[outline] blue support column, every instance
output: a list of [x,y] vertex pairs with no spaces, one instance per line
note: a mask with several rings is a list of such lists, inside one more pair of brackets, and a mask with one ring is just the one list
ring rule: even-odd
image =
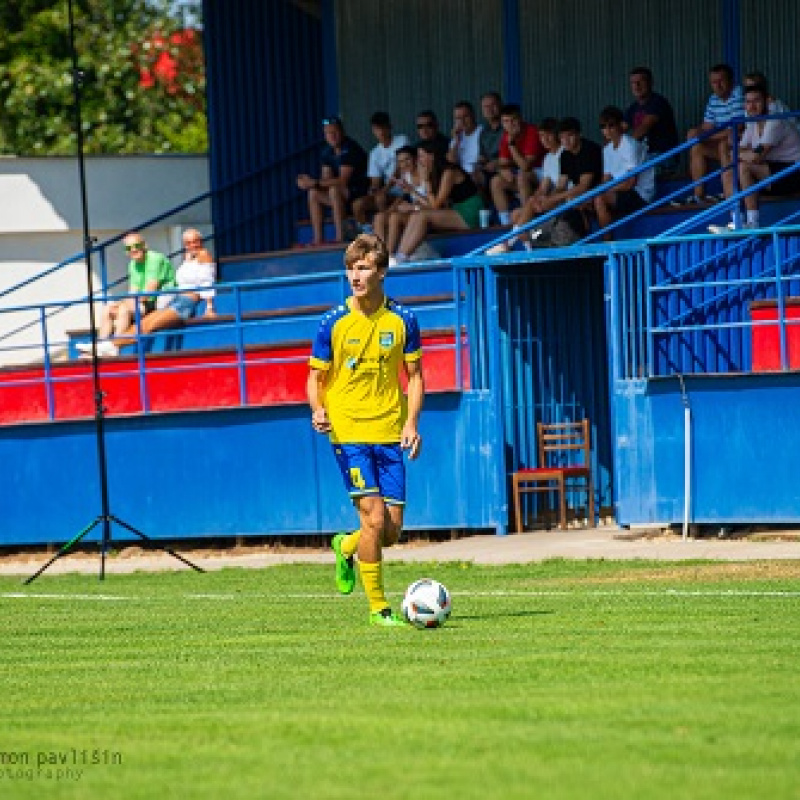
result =
[[723,55],[724,61],[732,67],[737,82],[741,80],[741,0],[721,0],[720,7],[722,18]]
[[322,64],[324,104],[326,115],[336,115],[340,114],[336,36],[335,0],[322,0]]
[[519,31],[519,0],[503,0],[502,7],[503,57],[503,100],[507,103],[522,103],[521,45]]

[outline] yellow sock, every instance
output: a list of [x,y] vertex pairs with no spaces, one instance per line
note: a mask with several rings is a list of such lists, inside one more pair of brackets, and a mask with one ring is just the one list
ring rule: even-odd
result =
[[358,563],[362,584],[370,606],[370,613],[375,613],[380,611],[389,606],[384,594],[382,568],[382,562],[372,563],[366,563],[360,560]]
[[360,528],[350,533],[343,538],[341,544],[341,549],[342,555],[348,558],[352,556],[356,553],[361,534]]

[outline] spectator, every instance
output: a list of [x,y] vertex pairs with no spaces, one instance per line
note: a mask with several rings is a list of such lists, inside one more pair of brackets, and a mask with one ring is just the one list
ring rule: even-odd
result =
[[430,193],[427,207],[417,204],[409,219],[392,264],[404,263],[423,241],[429,230],[467,230],[479,226],[479,211],[483,208],[483,201],[473,180],[462,168],[446,160],[432,141],[418,147],[418,159],[420,167],[430,178]]
[[392,184],[396,171],[396,154],[398,149],[408,144],[408,138],[403,134],[393,134],[391,120],[387,113],[379,111],[373,114],[370,121],[373,135],[378,142],[369,153],[367,173],[370,183],[369,193],[353,201],[353,212],[357,222],[362,226],[367,223],[369,214],[385,210],[392,198],[398,197],[399,193]]
[[[746,94],[748,88],[762,85],[767,93],[768,114],[779,114],[790,113],[791,109],[782,100],[775,98],[770,94],[767,79],[763,72],[756,71],[745,74],[743,81],[743,92]],[[786,117],[787,121],[800,131],[800,118],[796,117]]]
[[[800,135],[787,119],[770,119],[747,122],[740,141],[738,170],[741,189],[745,190],[762,180],[800,162]],[[764,85],[755,85],[745,91],[745,109],[748,117],[755,117],[768,114],[768,94]],[[800,192],[800,171],[796,171],[771,183],[764,191],[772,195],[785,195]],[[754,193],[743,198],[746,211],[745,228],[756,228],[760,226],[758,194]],[[727,197],[732,194],[733,184],[732,178],[726,176],[725,188]],[[732,213],[733,219],[726,229],[735,229],[737,214],[735,209]],[[726,230],[721,226],[708,226],[712,232],[717,233]]]
[[468,174],[475,179],[479,156],[479,144],[482,127],[477,124],[474,107],[467,101],[461,101],[454,106],[452,136],[447,157],[450,161],[459,165]]
[[402,195],[394,201],[386,211],[377,213],[374,219],[374,231],[385,243],[390,253],[394,252],[398,244],[400,235],[405,228],[409,217],[415,210],[415,204],[425,209],[428,205],[429,185],[427,175],[422,175],[417,162],[417,152],[412,146],[405,146],[397,150],[397,160],[399,176],[393,180],[394,185],[402,191]]
[[[603,150],[603,182],[608,182],[622,177],[647,161],[647,151],[645,143],[637,140],[631,135],[623,132],[624,116],[621,110],[610,105],[602,111],[600,117],[600,126],[607,143]],[[594,198],[594,208],[601,229],[609,226],[615,217],[628,215],[643,208],[652,202],[655,192],[655,177],[653,168],[633,176],[604,193]],[[605,233],[604,238],[613,239],[612,233]]]
[[[678,146],[679,138],[673,110],[668,100],[660,94],[652,90],[653,78],[651,70],[647,67],[636,67],[629,73],[629,82],[634,101],[625,112],[624,119],[628,134],[638,141],[644,143],[647,152],[651,157],[663,154]],[[659,165],[659,172],[668,172],[675,169],[678,159],[676,157]]]
[[318,180],[306,174],[298,175],[297,186],[308,193],[308,204],[313,233],[312,245],[317,246],[323,243],[323,220],[325,207],[332,208],[335,230],[335,243],[343,242],[343,227],[346,214],[353,201],[367,193],[369,184],[366,174],[367,166],[367,155],[359,144],[346,135],[340,118],[332,117],[323,120],[323,128],[326,144],[321,156],[321,174]]
[[[532,199],[533,210],[537,215],[546,213],[578,198],[595,188],[602,180],[602,152],[600,146],[592,141],[582,137],[580,123],[576,118],[568,117],[559,122],[559,138],[562,149],[560,157],[560,174],[555,190],[546,196]],[[588,228],[584,212],[591,209],[592,203],[571,209],[552,219],[544,226],[532,233],[532,237],[543,244],[565,245],[573,243],[587,234]]]
[[491,196],[501,224],[506,225],[510,223],[509,195],[519,196],[520,205],[524,206],[531,194],[537,180],[534,170],[541,166],[544,154],[536,126],[526,122],[522,118],[520,107],[515,104],[508,104],[501,108],[501,123],[504,131],[501,138],[498,163],[498,173],[491,181]]
[[437,151],[442,157],[446,157],[450,147],[450,141],[439,129],[438,119],[435,113],[431,110],[421,111],[417,116],[416,124],[418,139],[414,146],[418,149],[424,143],[433,143]]
[[[712,93],[706,106],[703,123],[688,132],[687,140],[691,141],[701,134],[723,125],[735,118],[744,116],[743,98],[741,87],[735,85],[732,68],[726,64],[719,64],[711,68],[709,77]],[[731,159],[730,150],[732,130],[724,128],[702,141],[695,143],[690,152],[690,173],[693,182],[699,181],[708,173],[708,162],[717,162],[724,168],[729,166]],[[705,201],[705,184],[699,183],[694,189],[692,194],[683,201],[673,202],[673,205],[693,205]],[[719,201],[719,196],[710,196],[708,200]]]
[[500,143],[503,132],[500,111],[502,106],[501,95],[496,92],[486,92],[481,99],[481,110],[484,122],[481,128],[479,143],[479,168],[474,176],[479,186],[488,187],[492,178],[497,175]]
[[[140,325],[142,334],[149,334],[157,331],[181,327],[186,320],[198,316],[205,302],[205,316],[215,316],[213,304],[215,276],[215,267],[212,256],[203,245],[203,238],[199,231],[190,228],[184,231],[182,238],[184,246],[184,260],[175,272],[177,293],[164,308],[158,308],[142,318]],[[101,355],[117,355],[120,347],[136,343],[137,329],[135,323],[125,331],[122,336],[109,343]]]
[[[140,296],[126,298],[108,305],[103,312],[97,338],[96,352],[98,356],[112,356],[117,354],[117,347],[109,340],[113,333],[121,335],[134,324],[137,306],[141,322],[155,310],[156,298],[148,294],[172,288],[175,284],[175,268],[165,255],[148,249],[143,237],[138,233],[129,233],[124,238],[124,247],[130,258],[128,266],[129,286],[128,293]],[[77,343],[76,348],[85,355],[90,355],[92,351],[92,343]]]
[[[540,141],[546,152],[542,163],[542,178],[532,196],[525,205],[513,210],[511,216],[512,230],[516,230],[534,218],[537,213],[534,209],[536,201],[549,195],[556,189],[560,176],[560,157],[562,150],[559,139],[558,122],[555,118],[549,117],[542,120],[538,127]],[[493,256],[502,254],[512,249],[517,241],[517,237],[511,237],[486,251],[487,255]],[[526,249],[530,249],[531,243],[530,239],[526,234],[523,238],[523,243]]]

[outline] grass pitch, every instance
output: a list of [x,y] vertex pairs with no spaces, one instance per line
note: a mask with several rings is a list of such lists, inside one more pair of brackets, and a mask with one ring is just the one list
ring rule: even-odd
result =
[[210,573],[113,574],[101,585],[94,576],[45,576],[27,588],[16,579],[0,578],[0,773],[0,796],[12,798],[251,798],[322,800],[437,798],[464,799],[709,798],[800,798],[800,564],[672,564],[553,561],[530,566],[388,565],[387,583],[399,608],[399,588],[426,574],[444,582],[453,594],[454,614],[445,629],[427,631],[370,628],[362,593],[340,598],[333,590],[332,567],[292,566]]

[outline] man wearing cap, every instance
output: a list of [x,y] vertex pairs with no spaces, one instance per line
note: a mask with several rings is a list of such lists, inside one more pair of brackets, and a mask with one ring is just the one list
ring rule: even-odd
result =
[[369,186],[367,175],[367,155],[363,148],[354,140],[346,135],[340,118],[332,117],[323,120],[323,131],[326,143],[321,156],[321,172],[318,180],[304,173],[297,177],[297,187],[307,192],[309,212],[312,225],[313,237],[312,246],[323,245],[323,230],[324,208],[329,206],[332,210],[335,229],[335,243],[344,242],[343,223],[353,201],[367,193]]

